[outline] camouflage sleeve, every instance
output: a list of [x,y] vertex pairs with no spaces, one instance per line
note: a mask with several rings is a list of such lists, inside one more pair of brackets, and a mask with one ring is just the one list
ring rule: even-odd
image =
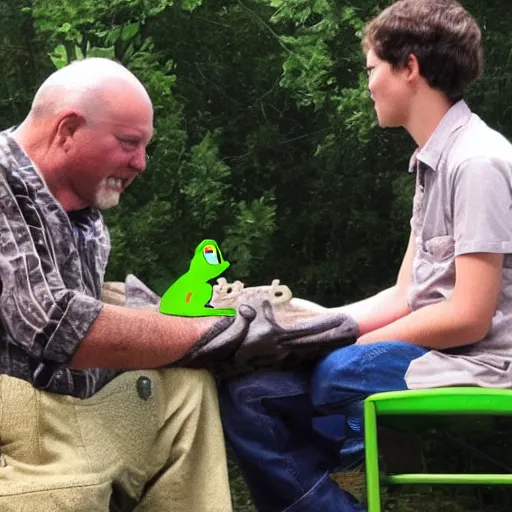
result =
[[[76,253],[64,254],[58,248],[58,222],[53,227],[50,219],[42,219],[36,204],[28,197],[15,196],[5,181],[0,179],[0,279],[1,283],[0,306],[0,317],[3,328],[9,333],[11,340],[33,358],[65,364],[70,360],[75,350],[102,309],[102,302],[86,294],[80,284],[80,267]],[[71,273],[79,273],[71,286],[63,281],[62,274],[66,265],[73,267]]]

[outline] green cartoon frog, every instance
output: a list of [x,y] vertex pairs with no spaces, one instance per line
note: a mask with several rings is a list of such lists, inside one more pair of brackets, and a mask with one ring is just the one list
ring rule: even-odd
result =
[[206,304],[212,299],[213,290],[212,286],[208,281],[219,276],[229,267],[230,263],[224,260],[220,249],[214,240],[203,240],[197,247],[191,262],[189,270],[170,286],[163,296],[160,303],[160,312],[165,314],[190,317],[211,316],[232,316],[236,315],[236,310],[231,308],[214,308]]

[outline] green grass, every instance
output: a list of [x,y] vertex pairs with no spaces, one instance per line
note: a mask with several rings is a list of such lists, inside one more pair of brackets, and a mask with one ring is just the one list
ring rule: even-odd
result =
[[[500,495],[503,497],[499,489],[485,489],[483,497],[476,493],[474,488],[456,488],[448,489],[444,487],[416,486],[403,486],[390,489],[383,489],[383,511],[388,512],[511,512],[506,502],[491,504],[485,498],[486,492],[494,495],[494,501],[500,501]],[[248,489],[234,462],[230,461],[230,475],[234,512],[257,512],[252,502]],[[362,479],[357,482],[353,475],[349,475],[352,492],[355,486],[362,485]]]
[[[505,468],[512,467],[512,421],[495,418],[466,421],[452,421],[440,431],[424,436],[423,451],[426,468],[429,472],[457,472],[464,473],[493,472],[512,472]],[[389,512],[512,512],[512,486],[438,486],[416,485],[414,486],[393,486],[382,489],[383,510]],[[246,485],[235,463],[230,459],[229,468],[234,512],[256,512]],[[339,485],[360,498],[365,495],[364,482],[364,472],[333,475]],[[466,443],[489,455],[504,465],[502,469],[478,457],[461,443]]]
[[228,466],[233,505],[233,512],[256,512],[256,509],[252,503],[251,497],[244,480],[240,473],[236,464],[232,458],[228,457]]

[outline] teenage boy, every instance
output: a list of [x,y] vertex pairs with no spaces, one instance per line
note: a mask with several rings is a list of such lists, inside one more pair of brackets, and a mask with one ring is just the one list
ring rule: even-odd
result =
[[[409,242],[395,285],[371,298],[340,308],[358,322],[360,334],[357,344],[334,351],[313,368],[303,368],[299,371],[258,373],[228,382],[221,391],[221,407],[225,430],[260,512],[345,511],[362,510],[356,500],[329,479],[329,471],[341,462],[346,466],[362,459],[362,400],[374,392],[455,385],[509,387],[512,379],[512,146],[471,112],[462,98],[466,86],[481,75],[483,64],[481,34],[478,25],[459,3],[451,0],[397,0],[366,26],[363,47],[366,55],[370,89],[380,127],[404,127],[418,145],[408,169],[417,176]],[[317,440],[311,426],[313,416],[320,414],[343,414],[346,439],[340,451]]]

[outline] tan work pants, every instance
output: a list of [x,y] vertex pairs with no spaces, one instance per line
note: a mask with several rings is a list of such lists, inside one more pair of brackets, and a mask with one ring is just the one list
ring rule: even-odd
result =
[[[0,376],[0,512],[108,512],[113,487],[122,490],[134,504],[136,512],[227,512],[232,511],[227,471],[224,440],[220,422],[214,381],[206,371],[181,369],[128,372],[117,377],[92,397],[85,400],[38,391],[25,381],[4,375]],[[141,377],[148,394],[141,393]]]

